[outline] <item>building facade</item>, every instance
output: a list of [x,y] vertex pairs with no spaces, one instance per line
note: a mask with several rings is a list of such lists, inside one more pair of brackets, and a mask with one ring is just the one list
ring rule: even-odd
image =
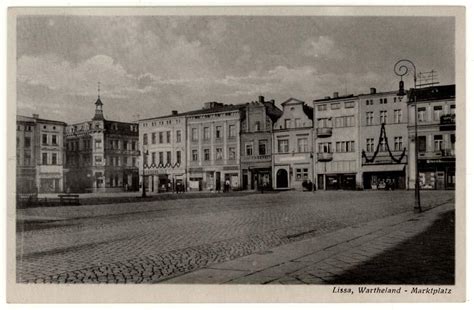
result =
[[281,110],[276,107],[274,101],[265,101],[264,97],[260,96],[258,101],[247,103],[242,114],[240,138],[241,139],[240,160],[242,189],[247,190],[271,189],[272,185],[272,131],[274,123],[281,115]]
[[176,111],[172,111],[172,115],[145,119],[139,121],[140,134],[140,138],[139,142],[144,160],[139,166],[141,181],[143,185],[143,176],[145,176],[145,185],[148,192],[159,192],[181,190],[187,186],[186,177],[186,120],[185,113],[180,114]]
[[240,122],[245,105],[226,105],[216,102],[209,102],[205,104],[203,109],[192,111],[186,113],[187,125],[187,149],[188,189],[195,190],[220,191],[224,189],[224,184],[228,180],[232,189],[238,189],[241,187],[240,164]]
[[315,151],[314,162],[317,186],[318,189],[332,190],[343,189],[353,190],[362,187],[362,181],[360,169],[359,142],[359,101],[358,97],[351,95],[340,96],[336,91],[332,97],[327,97],[313,101],[315,125],[314,136]]
[[138,190],[139,180],[137,163],[139,154],[138,143],[138,124],[105,120],[103,113],[103,104],[99,97],[96,102],[95,114],[91,121],[68,125],[66,129],[66,177],[67,191],[74,192],[93,192],[134,191]]
[[33,117],[17,116],[17,138],[16,143],[17,159],[17,193],[58,193],[63,191],[64,187],[64,174],[63,170],[64,160],[64,132],[66,123],[57,121],[44,119],[40,119],[38,114],[34,114]]
[[415,185],[415,113],[417,118],[418,138],[418,165],[420,184],[421,189],[455,189],[455,148],[456,136],[455,113],[456,102],[455,95],[455,85],[444,85],[422,88],[416,90],[416,101],[414,91],[410,91],[408,104],[409,114],[408,133],[410,141],[409,148],[409,188],[413,189]]
[[371,88],[369,93],[359,95],[359,106],[360,116],[359,120],[360,128],[360,148],[358,154],[361,158],[362,185],[364,189],[405,189],[407,176],[406,169],[408,161],[408,130],[407,101],[403,91],[377,92],[375,88]]
[[313,108],[308,106],[301,100],[291,98],[282,103],[282,114],[274,124],[273,135],[272,168],[273,166],[273,188],[281,190],[288,189],[294,189],[301,190],[305,188],[312,189],[313,177],[312,151],[313,131]]

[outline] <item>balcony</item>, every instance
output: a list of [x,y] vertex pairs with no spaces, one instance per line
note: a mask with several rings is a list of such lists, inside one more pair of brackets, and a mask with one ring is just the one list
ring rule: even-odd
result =
[[440,117],[440,131],[456,130],[455,129],[455,114],[448,114]]
[[321,162],[325,162],[330,161],[333,159],[333,153],[330,153],[326,152],[324,153],[317,153],[317,160]]
[[318,137],[322,138],[326,137],[330,137],[332,134],[332,127],[323,127],[321,128],[317,128],[316,131]]

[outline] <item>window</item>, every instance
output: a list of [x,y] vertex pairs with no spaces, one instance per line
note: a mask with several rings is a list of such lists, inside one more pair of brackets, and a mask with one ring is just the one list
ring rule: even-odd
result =
[[134,141],[132,141],[132,150],[136,150],[136,142]]
[[344,104],[345,108],[354,108],[355,106],[355,102],[353,101],[349,102],[345,102]]
[[125,150],[129,150],[129,145],[128,141],[124,140],[126,141],[123,141],[123,149]]
[[181,164],[181,151],[176,151],[176,163]]
[[196,150],[192,150],[192,161],[198,161],[198,151]]
[[210,159],[210,150],[208,149],[204,149],[204,159],[205,161],[209,161]]
[[128,157],[124,156],[122,162],[122,166],[128,166]]
[[152,165],[156,164],[156,152],[152,152],[151,154],[152,156],[151,163]]
[[47,145],[48,143],[47,134],[43,134],[42,137],[42,143],[43,145]]
[[166,154],[166,163],[169,164],[172,162],[171,155],[171,151],[167,151]]
[[434,106],[433,111],[433,120],[435,121],[439,121],[442,114],[443,107],[441,106]]
[[402,119],[402,110],[400,109],[395,109],[394,112],[394,123],[401,123]]
[[386,139],[384,139],[380,141],[380,151],[382,152],[386,152],[387,150],[387,144],[385,140]]
[[57,136],[58,135],[52,135],[52,144],[54,145],[58,145]]
[[373,122],[374,112],[366,112],[366,125],[373,125]]
[[297,128],[302,127],[302,123],[300,118],[295,118],[295,127]]
[[215,133],[216,139],[221,139],[222,137],[222,126],[216,126],[215,129]]
[[198,141],[198,132],[197,128],[192,128],[192,141]]
[[381,112],[380,110],[380,124],[385,124],[387,120],[387,111],[382,110]]
[[151,136],[151,144],[156,144],[156,133],[152,133]]
[[366,141],[366,148],[367,152],[374,152],[374,138],[368,138]]
[[221,148],[216,148],[216,160],[222,160],[223,156],[223,149]]
[[167,131],[166,134],[166,143],[169,143],[167,144],[171,143],[171,131]]
[[320,153],[332,153],[332,143],[330,142],[326,142],[324,143],[319,143],[318,148]]
[[450,114],[455,114],[455,105],[450,105]]
[[100,156],[95,156],[95,162],[97,163],[101,163],[102,161],[102,157]]
[[176,133],[176,143],[180,143],[181,141],[181,130],[177,130]]
[[163,164],[164,162],[164,157],[163,152],[159,152],[159,164]]
[[340,109],[340,105],[341,107],[340,103],[332,103],[331,106],[331,110]]
[[421,107],[419,108],[418,109],[418,122],[425,122],[426,120],[426,109],[425,107]]
[[25,137],[24,140],[24,146],[25,148],[29,148],[31,145],[31,138],[29,137]]
[[99,149],[102,148],[102,141],[100,139],[96,139],[95,142],[95,149]]
[[135,167],[136,167],[136,158],[134,157],[132,157],[132,166]]
[[246,151],[246,155],[249,156],[251,156],[253,153],[253,144],[251,143],[246,143],[245,147]]
[[146,153],[142,154],[144,155],[143,158],[144,166],[148,166],[148,154]]
[[42,153],[42,163],[43,165],[47,165],[48,163],[48,154],[46,153]]
[[229,125],[229,137],[236,137],[236,132],[235,125],[231,124],[233,125]]
[[353,141],[339,141],[341,142],[336,142],[336,152],[354,152],[354,146],[355,142]]
[[51,164],[53,165],[57,165],[58,163],[57,159],[57,155],[56,153],[52,153],[52,157]]
[[437,151],[441,151],[443,148],[443,136],[441,135],[434,135],[434,150]]
[[260,140],[259,143],[259,155],[266,155],[266,140]]
[[396,151],[400,151],[402,150],[403,142],[403,138],[401,137],[394,137],[394,150]]
[[163,132],[159,132],[159,144],[163,144],[164,143],[163,140]]
[[148,143],[148,135],[147,134],[143,134],[143,145],[147,145]]
[[396,103],[397,102],[397,98],[395,97],[393,97],[393,102]]
[[289,119],[285,119],[284,121],[285,129],[290,128],[291,126],[291,120]]
[[210,128],[208,127],[204,127],[203,130],[203,139],[205,140],[209,140],[210,138]]
[[327,127],[331,128],[332,126],[332,120],[328,118],[322,118],[318,119],[318,127],[321,128],[327,128]]
[[236,155],[235,147],[229,147],[229,154],[228,156],[230,160],[234,160],[236,158],[235,154]]
[[296,180],[307,180],[308,178],[308,168],[295,168],[296,172],[295,174]]
[[419,152],[426,152],[426,146],[427,148],[426,140],[426,136],[418,136],[418,148]]
[[279,139],[278,142],[278,152],[281,153],[285,153],[289,152],[289,144],[287,139]]
[[25,152],[24,155],[24,165],[28,166],[31,165],[31,154],[29,152]]
[[261,130],[261,128],[260,121],[256,121],[255,124],[255,131],[257,131],[257,132]]
[[325,104],[320,104],[322,105],[318,105],[318,111],[323,111],[327,110],[327,105]]
[[298,148],[298,152],[307,152],[308,150],[308,138],[298,138],[297,140]]

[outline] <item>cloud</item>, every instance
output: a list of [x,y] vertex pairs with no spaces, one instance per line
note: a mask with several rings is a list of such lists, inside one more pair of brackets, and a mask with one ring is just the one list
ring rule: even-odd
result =
[[312,38],[307,40],[303,43],[303,53],[307,56],[318,58],[326,57],[327,58],[342,58],[342,52],[337,48],[335,41],[331,37],[327,36],[320,36],[316,39]]

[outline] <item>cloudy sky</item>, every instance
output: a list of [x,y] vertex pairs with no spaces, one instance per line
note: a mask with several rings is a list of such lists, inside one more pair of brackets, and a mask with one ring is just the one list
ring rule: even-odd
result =
[[17,85],[18,113],[25,115],[38,114],[42,117],[72,122],[87,120],[93,116],[94,104],[97,97],[97,82],[101,81],[101,97],[106,118],[125,121],[167,114],[172,110],[184,111],[201,107],[204,102],[241,103],[256,100],[259,94],[280,103],[292,96],[308,103],[337,91],[341,94],[366,93],[371,86],[381,90],[397,89],[398,79],[393,72],[393,65],[399,58],[408,58],[415,62],[419,71],[437,70],[441,84],[454,83],[454,19],[439,17],[199,17],[77,17],[54,16],[32,17],[22,16],[17,20]]

